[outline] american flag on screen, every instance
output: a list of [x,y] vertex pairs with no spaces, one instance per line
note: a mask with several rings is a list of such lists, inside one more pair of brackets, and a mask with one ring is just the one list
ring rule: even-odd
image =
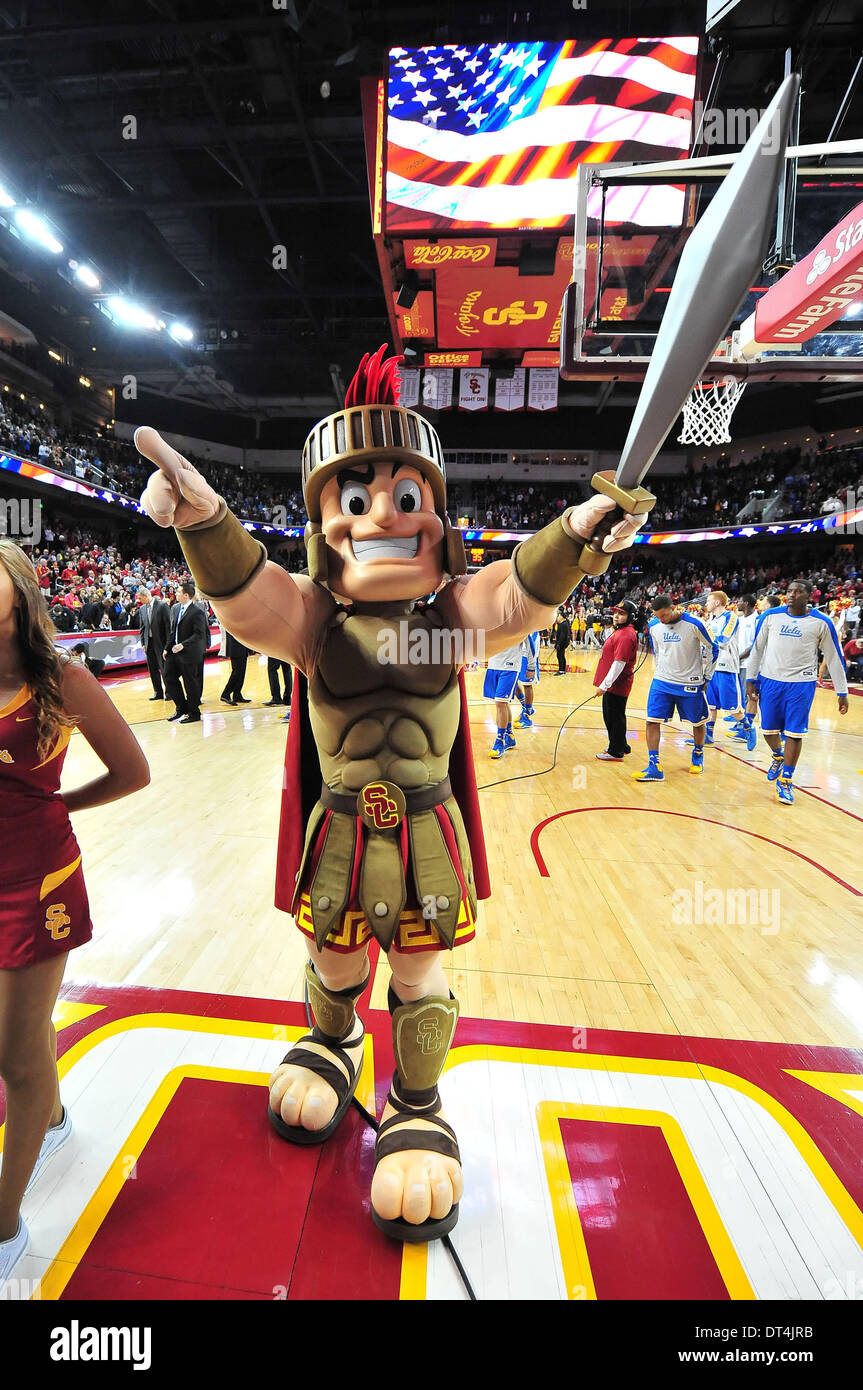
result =
[[[543,42],[390,50],[386,164],[386,230],[430,230],[448,227],[556,227],[565,225],[575,209],[572,181],[580,162],[665,160],[688,153],[698,56],[697,36],[590,41]],[[656,185],[610,188],[606,202],[606,221],[649,226],[674,225],[682,217],[683,191]]]

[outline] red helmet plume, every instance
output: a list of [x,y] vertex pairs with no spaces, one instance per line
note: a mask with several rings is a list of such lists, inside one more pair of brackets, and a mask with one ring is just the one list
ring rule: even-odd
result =
[[404,359],[400,354],[385,359],[387,345],[383,344],[373,356],[365,353],[346,392],[345,407],[374,404],[398,404],[400,397],[400,384],[398,376],[398,368]]

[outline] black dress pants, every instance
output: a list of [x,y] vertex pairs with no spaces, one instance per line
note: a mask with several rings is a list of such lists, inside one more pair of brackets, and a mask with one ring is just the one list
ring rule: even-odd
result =
[[231,656],[231,673],[228,681],[222,693],[222,698],[231,698],[241,695],[247,667],[248,653],[245,648],[238,652],[234,651]]
[[[290,704],[291,697],[292,677],[290,663],[269,657],[267,661],[267,671],[271,695],[272,699],[282,701],[286,704]],[[284,696],[280,689],[279,674],[281,668],[284,685]]]
[[146,653],[148,669],[154,693],[158,698],[163,698],[163,680],[164,662],[155,645],[151,642],[147,648]]
[[627,696],[615,695],[605,691],[602,700],[602,713],[608,736],[608,752],[615,757],[623,757],[629,749],[626,736],[626,716]]
[[203,683],[203,669],[200,661],[196,658],[184,657],[184,653],[175,654],[169,651],[165,664],[164,679],[167,697],[175,703],[178,713],[199,714]]

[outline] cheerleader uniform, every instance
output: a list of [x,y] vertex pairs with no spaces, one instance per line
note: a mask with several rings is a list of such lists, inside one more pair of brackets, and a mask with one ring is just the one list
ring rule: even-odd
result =
[[0,710],[0,970],[27,967],[86,943],[93,933],[80,853],[65,805],[58,794],[61,773],[72,730],[61,728],[52,750],[41,760],[36,747],[35,706],[26,686]]

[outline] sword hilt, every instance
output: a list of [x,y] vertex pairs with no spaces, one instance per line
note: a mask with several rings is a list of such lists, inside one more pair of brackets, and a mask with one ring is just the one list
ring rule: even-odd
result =
[[590,482],[595,491],[612,498],[617,505],[615,509],[609,512],[596,529],[590,541],[583,546],[577,562],[584,573],[593,576],[606,572],[612,556],[602,550],[602,543],[624,514],[646,515],[656,503],[656,497],[641,485],[631,489],[623,488],[616,483],[614,473],[609,470],[595,473]]

